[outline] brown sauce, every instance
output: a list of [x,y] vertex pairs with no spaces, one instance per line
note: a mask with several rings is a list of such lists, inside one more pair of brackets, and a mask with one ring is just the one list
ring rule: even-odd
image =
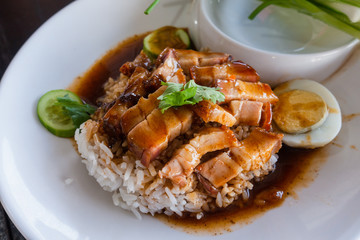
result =
[[119,69],[124,63],[128,61],[132,61],[138,54],[142,48],[142,44],[144,37],[149,33],[145,33],[140,35],[136,35],[120,43],[114,48],[108,51],[103,57],[98,60],[92,65],[90,69],[81,76],[77,77],[74,81],[68,88],[70,90],[76,93],[84,100],[89,103],[96,104],[96,99],[104,94],[103,85],[110,77],[116,79],[119,75]]
[[344,115],[343,114],[342,119],[344,122],[348,122],[351,121],[355,118],[360,116],[360,113],[351,113],[353,114]]
[[[157,218],[174,228],[182,230],[192,234],[221,234],[227,231],[232,231],[234,226],[239,226],[253,222],[257,218],[270,209],[280,206],[288,196],[297,199],[295,190],[299,188],[308,186],[315,178],[319,169],[321,164],[325,162],[328,151],[326,149],[331,146],[315,150],[302,150],[294,149],[284,146],[279,153],[279,159],[276,165],[276,170],[260,182],[255,184],[253,190],[250,191],[250,199],[245,203],[239,201],[228,207],[217,212],[205,215],[205,217],[199,220],[192,217],[184,217],[157,215]],[[90,103],[95,103],[97,98],[103,94],[102,86],[109,77],[116,78],[119,74],[119,69],[121,65],[127,61],[133,60],[142,48],[142,41],[146,34],[142,34],[133,37],[126,40],[108,52],[100,59],[82,76],[77,78],[69,88]]]

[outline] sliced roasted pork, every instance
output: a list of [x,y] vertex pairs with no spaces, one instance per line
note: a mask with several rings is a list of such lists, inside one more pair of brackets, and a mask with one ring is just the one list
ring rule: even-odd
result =
[[136,67],[134,71],[128,80],[128,84],[127,84],[126,88],[120,97],[121,102],[122,102],[131,106],[137,103],[140,98],[147,95],[147,92],[144,85],[144,81],[147,80],[150,75],[150,72],[146,69],[142,67],[138,66],[140,67]]
[[[227,152],[224,152],[208,161],[197,166],[196,170],[198,174],[199,174],[207,180],[216,188],[222,186],[229,181],[238,175],[242,170],[239,164],[230,157]],[[205,188],[209,190],[209,187],[205,184]]]
[[104,131],[113,138],[118,138],[122,135],[121,122],[121,117],[127,109],[125,105],[118,99],[117,99],[113,105],[105,114],[102,119],[103,127]]
[[278,152],[282,145],[283,134],[272,133],[260,128],[254,129],[249,136],[240,142],[239,146],[230,149],[231,153],[231,157],[239,164],[244,171],[250,171],[261,168],[271,157],[274,154]]
[[182,69],[180,67],[167,82],[171,82],[176,83],[185,84],[186,82],[186,76],[184,74]]
[[259,126],[262,114],[262,109],[264,104],[260,102],[244,100],[234,100],[229,103],[229,105],[230,111],[236,120],[235,124],[233,125],[238,125]]
[[236,61],[232,62],[228,62],[211,66],[206,66],[202,67],[198,66],[194,66],[190,68],[190,73],[191,79],[194,79],[196,83],[201,85],[208,86],[214,86],[215,80],[220,79],[224,80],[229,79],[235,79],[250,82],[258,82],[260,78],[256,71],[250,66],[240,61]]
[[260,123],[260,127],[263,128],[268,131],[271,130],[272,126],[271,127],[272,119],[272,107],[271,103],[267,102],[263,104],[262,115]]
[[200,52],[192,50],[188,50],[176,49],[175,52],[176,56],[181,67],[186,75],[190,74],[190,68],[193,66],[211,66],[217,64],[221,64],[227,62],[231,60],[231,56],[229,54],[213,52]]
[[192,173],[195,168],[200,162],[201,157],[206,153],[237,146],[237,140],[233,132],[229,129],[223,126],[219,128],[207,128],[203,130],[187,144],[184,145],[177,150],[175,152],[171,159],[163,168],[159,173],[160,178],[166,178],[170,179],[173,183],[182,186],[186,186],[186,178]]
[[205,122],[217,122],[229,127],[233,126],[236,121],[235,117],[233,115],[217,104],[213,103],[214,102],[207,100],[205,100],[198,103],[192,107],[192,108],[197,115]]
[[[156,65],[157,67],[152,73],[149,79],[145,81],[145,86],[148,91],[152,92],[159,88],[161,86],[161,82],[169,82],[170,80],[174,75],[180,68],[180,66],[175,55],[175,50],[171,48],[166,48],[158,57]],[[175,80],[177,79],[172,79]]]
[[125,75],[130,77],[136,68],[137,67],[142,67],[150,71],[153,65],[151,60],[142,50],[139,55],[131,62],[127,62],[121,66],[120,71],[122,73]]
[[268,102],[263,103],[254,101],[243,100],[239,101],[240,100],[234,100],[229,103],[230,113],[235,117],[236,121],[234,125],[239,125],[258,126],[268,131],[271,130],[272,114],[272,105]]
[[259,82],[248,82],[237,80],[230,79],[230,80],[215,80],[215,86],[219,88],[221,92],[225,95],[225,103],[234,100],[249,100],[253,101],[264,102],[262,103],[268,102],[272,104],[276,103],[278,100],[277,96],[273,92],[270,86],[267,84]]
[[169,142],[179,135],[184,133],[189,130],[192,120],[192,111],[186,107],[181,107],[176,109],[172,108],[167,110],[163,113],[158,109],[155,109],[141,122],[134,127],[129,133],[127,137],[129,148],[135,155],[137,157],[141,158],[142,163],[144,166],[148,166],[150,162],[156,158],[163,150],[167,148]]
[[[139,123],[145,119],[158,105],[159,101],[157,99],[160,95],[164,93],[166,86],[162,86],[153,93],[148,96],[148,98],[140,98],[137,104],[126,111],[122,117],[121,125],[124,133],[127,134],[134,127]],[[183,74],[182,69],[178,69],[169,81],[171,82],[182,83],[184,84],[186,81],[185,75]]]
[[[251,134],[245,139],[240,142],[239,146],[233,147],[230,148],[230,154],[226,153],[223,153],[201,164],[196,167],[196,172],[212,184],[216,188],[220,187],[238,175],[242,171],[248,172],[259,169],[270,160],[271,156],[277,152],[281,147],[281,142],[283,135],[269,132],[263,129],[257,128],[251,132]],[[206,181],[204,186],[207,190],[209,187]]]
[[164,86],[160,88],[155,92],[149,95],[148,98],[140,98],[137,104],[127,110],[121,117],[121,127],[123,131],[124,134],[128,134],[134,127],[145,119],[158,105],[159,100],[156,99],[165,91],[166,87],[167,86]]

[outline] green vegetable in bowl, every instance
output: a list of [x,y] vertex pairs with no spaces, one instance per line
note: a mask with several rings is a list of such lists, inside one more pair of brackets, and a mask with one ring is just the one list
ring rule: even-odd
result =
[[360,39],[360,2],[357,0],[260,0],[262,3],[250,14],[249,19],[253,19],[264,9],[271,5],[276,5],[282,7],[294,9],[301,13],[306,14],[325,23],[329,25],[345,32],[359,39]]
[[154,0],[156,1],[153,1],[150,5],[144,12],[144,14],[148,15],[157,4],[158,4],[159,0]]
[[162,82],[162,85],[168,86],[162,95],[157,98],[160,100],[159,107],[162,113],[166,110],[172,107],[176,107],[186,105],[193,105],[203,100],[211,100],[213,103],[225,101],[224,93],[220,92],[218,88],[207,87],[196,84],[193,79],[191,80],[184,85],[176,83],[166,82]]
[[44,94],[39,100],[37,106],[37,114],[40,121],[43,125],[48,130],[55,135],[61,137],[73,137],[76,129],[84,122],[89,119],[91,114],[95,112],[96,108],[88,104],[84,104],[80,98],[74,93],[70,91],[66,90],[53,90]]
[[340,0],[342,1],[336,0],[314,0],[314,2],[315,2],[331,9],[336,12],[337,12],[341,15],[345,15],[352,23],[355,23],[360,21],[360,1],[358,0]]

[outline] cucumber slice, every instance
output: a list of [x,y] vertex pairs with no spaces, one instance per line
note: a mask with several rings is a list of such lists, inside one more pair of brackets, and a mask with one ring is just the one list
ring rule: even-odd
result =
[[145,37],[143,43],[143,50],[150,58],[154,59],[167,47],[178,49],[187,49],[191,47],[191,42],[189,36],[185,30],[183,29],[170,26],[165,26],[154,31]]
[[62,106],[54,104],[58,101],[57,98],[59,97],[63,97],[67,95],[72,99],[78,103],[83,104],[81,98],[72,92],[67,90],[53,90],[44,94],[39,100],[37,106],[37,114],[39,119],[43,126],[56,136],[61,137],[73,137],[75,132],[76,128],[70,116],[66,115],[63,110]]

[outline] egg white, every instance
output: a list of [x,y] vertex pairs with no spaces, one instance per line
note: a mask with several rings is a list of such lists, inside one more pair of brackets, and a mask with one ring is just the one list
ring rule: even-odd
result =
[[[297,134],[290,134],[282,132],[284,135],[283,142],[287,145],[292,147],[309,148],[315,148],[324,146],[333,140],[338,134],[341,128],[342,124],[341,112],[340,107],[336,99],[332,93],[324,86],[316,81],[305,79],[296,79],[291,81],[283,83],[274,89],[274,94],[279,95],[285,92],[296,89],[308,91],[318,94],[326,103],[328,107],[328,116],[324,123],[319,127],[315,129],[308,132]],[[282,131],[277,128],[274,123],[274,130],[280,132]]]

